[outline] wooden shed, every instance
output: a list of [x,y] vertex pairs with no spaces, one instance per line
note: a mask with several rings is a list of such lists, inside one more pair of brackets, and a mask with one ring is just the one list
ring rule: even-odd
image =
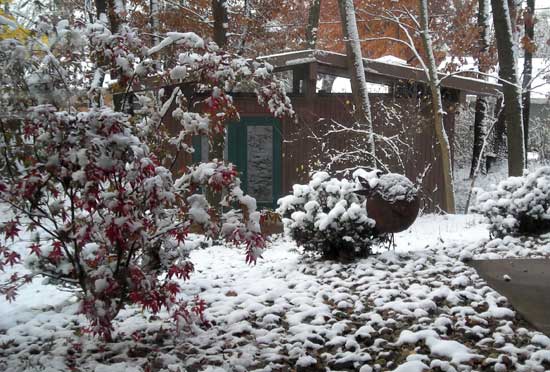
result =
[[[246,93],[234,93],[233,98],[241,117],[240,121],[228,125],[226,145],[226,158],[238,166],[244,191],[255,197],[261,206],[275,207],[278,199],[291,191],[294,184],[308,182],[310,172],[321,168],[333,159],[334,153],[344,151],[355,138],[348,133],[327,136],[334,124],[348,126],[353,124],[351,94],[324,91],[321,82],[331,75],[348,79],[347,58],[344,54],[315,50],[305,50],[260,57],[274,66],[274,71],[287,80],[289,96],[296,114],[295,118],[275,119],[266,109],[259,106],[255,95]],[[374,131],[383,137],[396,139],[393,155],[385,151],[381,155],[389,170],[403,174],[420,186],[423,211],[445,210],[441,184],[442,178],[439,150],[436,143],[425,71],[410,66],[365,59],[364,63],[367,81],[372,83],[373,91],[369,92],[372,109]],[[497,95],[500,90],[500,85],[466,77],[446,76],[441,81],[445,112],[445,126],[452,145],[454,136],[455,113],[466,94],[481,95]],[[194,161],[205,160],[207,140],[198,138],[194,142],[196,150]],[[367,158],[336,167],[335,172],[361,167],[373,166]]]

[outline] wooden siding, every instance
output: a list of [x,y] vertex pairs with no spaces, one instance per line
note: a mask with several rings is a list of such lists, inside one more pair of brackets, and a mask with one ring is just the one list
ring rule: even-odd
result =
[[[444,209],[441,183],[442,177],[439,149],[436,142],[433,126],[429,99],[423,96],[410,98],[400,97],[390,94],[370,94],[373,116],[374,132],[388,137],[398,133],[406,145],[401,145],[399,149],[404,167],[400,166],[395,156],[380,156],[388,166],[391,171],[404,174],[414,182],[419,184],[422,201],[421,208],[426,212],[432,212]],[[350,114],[352,98],[350,94],[319,94],[308,97],[299,95],[291,96],[292,103],[296,113],[296,119],[285,118],[281,119],[281,136],[283,140],[281,171],[282,175],[281,186],[282,195],[288,194],[295,183],[308,183],[310,171],[319,169],[318,163],[327,163],[330,149],[344,149],[349,146],[350,137],[346,135],[332,135],[326,139],[325,135],[332,121],[347,125],[353,122]],[[241,117],[262,117],[271,116],[267,110],[259,105],[255,96],[247,94],[234,94],[234,102]],[[445,90],[443,95],[445,108],[445,125],[452,147],[454,134],[455,111],[458,105],[458,90]],[[182,154],[177,160],[174,168],[177,172],[192,162],[190,154]],[[173,134],[177,129],[170,114],[165,121]],[[367,167],[372,166],[366,158],[362,163],[344,165],[348,167],[358,166]],[[388,109],[396,114],[388,119]]]
[[[408,146],[402,145],[400,151],[404,167],[393,157],[379,156],[388,164],[391,171],[403,173],[414,182],[418,182],[423,174],[420,184],[423,210],[427,212],[443,209],[442,176],[439,152],[434,133],[429,102],[425,97],[413,98],[401,98],[390,95],[374,95],[370,96],[373,109],[373,122],[375,132],[388,137],[400,132],[400,136]],[[348,135],[337,135],[325,136],[332,120],[345,125],[352,123],[350,112],[351,94],[317,94],[314,99],[301,96],[291,97],[296,114],[296,121],[287,118],[282,120],[283,155],[282,164],[282,195],[290,192],[295,183],[308,183],[309,173],[317,168],[316,161],[322,163],[327,161],[327,147],[323,148],[323,143],[331,149],[345,149],[350,140]],[[235,97],[235,103],[242,117],[265,116],[269,114],[257,104],[256,97],[242,95]],[[445,124],[451,145],[453,142],[455,117],[454,113],[458,100],[458,94],[453,90],[444,95],[446,109]],[[393,110],[397,115],[388,119],[382,106]],[[368,167],[372,165],[366,160],[360,164],[346,164],[345,167],[358,166]]]

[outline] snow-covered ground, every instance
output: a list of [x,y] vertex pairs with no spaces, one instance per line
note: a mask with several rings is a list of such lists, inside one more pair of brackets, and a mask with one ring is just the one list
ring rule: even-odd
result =
[[442,243],[455,243],[466,244],[475,243],[488,238],[487,226],[483,222],[483,217],[479,215],[441,215],[429,214],[421,217],[407,230],[401,233],[395,235],[396,251],[400,252],[414,250],[419,250]]
[[200,295],[209,305],[207,313],[212,322],[210,329],[191,327],[175,337],[167,331],[171,324],[132,308],[121,311],[116,323],[119,333],[115,343],[103,344],[80,332],[84,319],[79,315],[72,295],[36,280],[22,290],[16,301],[11,304],[0,298],[0,371],[98,371],[342,371],[541,371],[550,370],[550,338],[535,331],[519,318],[504,298],[490,288],[463,260],[468,258],[550,256],[549,239],[507,239],[489,241],[486,228],[478,215],[422,216],[409,230],[396,235],[396,251],[382,251],[376,256],[350,264],[316,261],[301,255],[292,242],[281,238],[274,242],[256,266],[247,266],[240,250],[216,246],[194,251],[191,256],[197,270],[183,287],[187,296]]

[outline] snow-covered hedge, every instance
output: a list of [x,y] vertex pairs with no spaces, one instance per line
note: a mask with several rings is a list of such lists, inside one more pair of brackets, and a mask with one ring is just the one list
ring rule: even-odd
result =
[[488,219],[491,234],[497,236],[540,233],[550,231],[550,167],[543,167],[522,177],[511,177],[499,183],[495,190],[479,193],[476,204],[471,210],[482,214]]
[[[372,245],[388,237],[378,234],[375,229],[375,221],[368,217],[365,205],[365,198],[353,192],[361,187],[353,180],[331,178],[327,172],[318,172],[313,175],[311,181],[306,185],[297,184],[293,186],[293,193],[278,200],[278,212],[283,215],[285,225],[294,240],[307,251],[319,253],[330,259],[348,259],[354,257],[364,257],[370,254]],[[354,178],[358,175],[366,179],[376,179],[376,172],[358,171],[354,173]]]

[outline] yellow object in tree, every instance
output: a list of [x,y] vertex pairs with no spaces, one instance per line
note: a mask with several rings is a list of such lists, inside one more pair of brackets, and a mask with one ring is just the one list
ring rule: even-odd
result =
[[0,0],[0,40],[15,39],[24,42],[32,35],[31,31],[19,25],[13,16],[5,11],[2,6],[3,5],[11,3],[11,0]]

